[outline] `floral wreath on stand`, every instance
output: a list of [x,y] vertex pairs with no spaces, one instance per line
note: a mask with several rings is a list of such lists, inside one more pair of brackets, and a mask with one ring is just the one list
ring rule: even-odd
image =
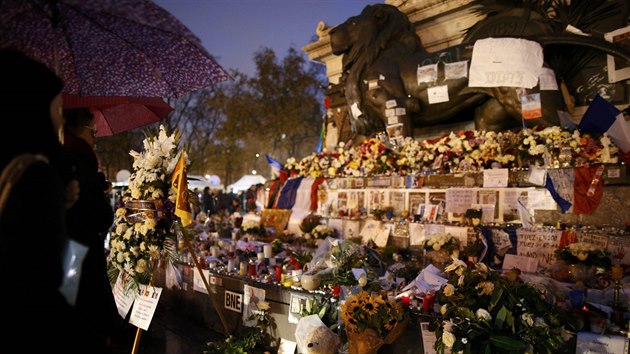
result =
[[160,125],[158,135],[148,135],[143,142],[144,152],[137,152],[132,150],[130,154],[134,159],[133,167],[134,171],[129,179],[129,186],[124,192],[120,204],[115,213],[115,218],[111,233],[108,276],[113,285],[122,274],[125,288],[136,288],[141,284],[150,284],[154,265],[163,256],[171,260],[176,259],[176,236],[172,229],[174,202],[177,194],[171,186],[171,180],[180,155],[177,151],[179,136],[177,131],[170,134]]

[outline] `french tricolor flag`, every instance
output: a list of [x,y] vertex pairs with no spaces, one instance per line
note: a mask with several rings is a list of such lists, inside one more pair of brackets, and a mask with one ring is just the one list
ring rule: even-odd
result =
[[621,151],[620,155],[626,162],[630,162],[630,130],[622,112],[613,105],[598,95],[596,95],[584,115],[578,127],[579,131],[585,133],[607,133],[611,140]]

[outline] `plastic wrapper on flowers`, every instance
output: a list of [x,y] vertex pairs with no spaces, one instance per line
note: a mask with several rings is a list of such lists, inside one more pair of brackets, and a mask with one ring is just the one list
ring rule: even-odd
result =
[[318,248],[312,259],[308,264],[306,274],[315,274],[326,277],[331,276],[343,272],[350,272],[351,268],[361,261],[362,253],[361,246],[349,241],[328,237],[324,241]]

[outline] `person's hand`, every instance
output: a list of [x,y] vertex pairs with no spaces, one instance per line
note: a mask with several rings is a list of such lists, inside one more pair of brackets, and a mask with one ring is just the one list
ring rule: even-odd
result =
[[74,179],[67,184],[66,189],[66,200],[65,205],[66,209],[70,208],[78,201],[80,192],[80,188],[78,180]]

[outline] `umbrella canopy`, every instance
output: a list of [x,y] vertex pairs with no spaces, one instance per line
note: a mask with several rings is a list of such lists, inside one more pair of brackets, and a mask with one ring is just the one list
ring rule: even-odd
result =
[[0,48],[14,48],[45,64],[65,80],[64,92],[88,96],[127,96],[176,97],[230,78],[226,72],[200,44],[199,40],[178,20],[168,12],[149,0],[2,0],[0,4]]
[[110,96],[106,97],[82,96],[68,94],[64,94],[64,108],[70,109],[73,108],[88,107],[95,116],[97,133],[97,137],[108,136],[135,128],[141,127],[164,119],[174,109],[162,99],[155,97],[132,97]]

